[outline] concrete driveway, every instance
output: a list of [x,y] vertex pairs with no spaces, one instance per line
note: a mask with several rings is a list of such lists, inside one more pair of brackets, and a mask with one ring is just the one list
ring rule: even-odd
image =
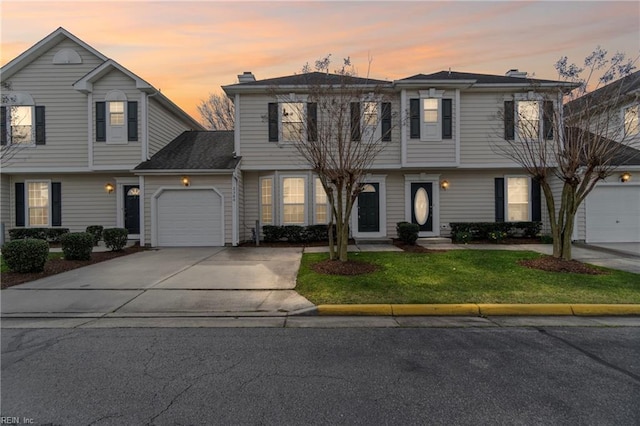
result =
[[302,248],[280,248],[276,250],[268,248],[167,248],[155,251],[146,251],[89,266],[10,288],[2,291],[1,309],[3,317],[53,317],[152,316],[211,316],[282,315],[313,307],[311,303],[293,290],[302,252]]

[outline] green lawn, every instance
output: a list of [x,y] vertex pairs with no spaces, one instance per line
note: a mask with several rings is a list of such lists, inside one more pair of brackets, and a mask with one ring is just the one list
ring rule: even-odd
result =
[[397,303],[625,303],[640,303],[640,275],[612,270],[607,275],[583,275],[564,273],[555,273],[529,269],[518,265],[516,261],[542,256],[534,252],[510,251],[453,250],[439,253],[377,252],[350,253],[350,259],[369,262],[380,266],[380,270],[370,274],[355,276],[338,276],[318,274],[311,269],[309,265],[327,258],[327,254],[304,254],[297,280],[296,291],[316,304]]
[[[4,261],[3,257],[0,254],[0,272],[9,272],[9,268],[8,267]],[[48,258],[50,260],[63,258],[63,253],[59,252],[50,252]]]

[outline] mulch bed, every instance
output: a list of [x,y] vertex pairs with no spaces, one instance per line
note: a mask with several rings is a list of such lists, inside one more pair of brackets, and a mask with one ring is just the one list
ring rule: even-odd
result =
[[[291,243],[286,241],[270,242],[266,242],[260,241],[259,247],[320,247],[324,246],[328,247],[328,242],[324,241],[311,242],[301,243]],[[255,242],[248,241],[250,242],[244,242],[239,244],[239,247],[256,247]],[[355,244],[355,241],[351,239],[347,244]]]
[[439,249],[433,249],[424,247],[417,244],[411,245],[404,243],[398,239],[394,239],[393,244],[397,247],[407,252],[420,253],[437,253],[446,252],[449,250]]
[[325,260],[311,265],[311,268],[316,272],[321,274],[338,275],[350,276],[370,273],[379,270],[379,266],[364,262],[352,260],[347,260],[345,263],[338,260]]
[[545,256],[536,259],[522,260],[518,261],[519,265],[524,266],[531,269],[535,269],[553,272],[568,273],[573,273],[591,275],[604,275],[609,274],[609,272],[575,260],[566,260],[555,258],[551,256]]
[[91,260],[84,261],[57,259],[48,260],[45,265],[44,271],[39,273],[28,273],[2,272],[0,275],[0,288],[4,289],[13,286],[42,278],[82,267],[131,254],[145,250],[137,245],[136,246],[128,247],[121,251],[117,252],[94,252],[91,256]]

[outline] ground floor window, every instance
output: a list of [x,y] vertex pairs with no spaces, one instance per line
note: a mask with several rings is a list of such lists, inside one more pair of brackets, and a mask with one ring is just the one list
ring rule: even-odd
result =
[[50,193],[49,182],[37,182],[33,181],[27,183],[27,196],[28,222],[29,226],[49,226],[49,219]]
[[507,177],[507,192],[506,196],[507,200],[507,221],[515,222],[520,221],[530,221],[529,211],[530,213],[530,183],[528,177]]
[[301,177],[286,177],[282,179],[282,225],[305,225],[305,185],[306,187],[305,178]]
[[327,196],[321,181],[319,178],[315,178],[315,222],[317,224],[324,224],[328,223],[328,203]]
[[269,177],[261,178],[260,183],[260,219],[262,224],[273,224],[273,178]]

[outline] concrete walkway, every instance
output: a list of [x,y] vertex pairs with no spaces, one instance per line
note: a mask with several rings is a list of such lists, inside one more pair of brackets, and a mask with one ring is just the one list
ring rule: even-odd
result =
[[286,248],[275,250],[268,248],[168,248],[155,251],[146,251],[77,269],[7,289],[2,291],[1,309],[3,317],[84,317],[181,316],[282,316],[292,312],[312,308],[313,304],[293,290],[302,252],[302,248]]

